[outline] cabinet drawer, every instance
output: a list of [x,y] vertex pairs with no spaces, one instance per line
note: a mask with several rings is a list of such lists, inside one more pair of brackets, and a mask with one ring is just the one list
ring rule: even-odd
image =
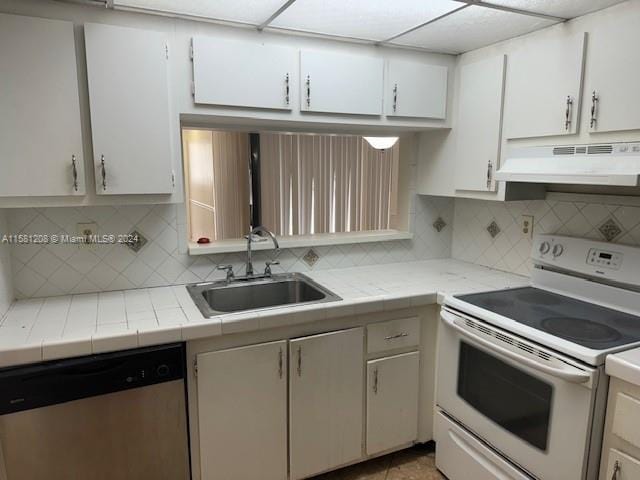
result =
[[637,399],[624,393],[618,393],[616,399],[615,410],[612,427],[612,433],[622,439],[634,446],[640,448],[640,431],[637,424],[634,419],[640,418],[640,400]]
[[640,478],[640,460],[636,459],[621,452],[615,449],[610,449],[605,479],[630,480]]
[[368,353],[376,353],[403,348],[418,346],[420,339],[420,323],[418,317],[413,317],[372,324],[367,326],[367,333],[368,345],[367,349]]

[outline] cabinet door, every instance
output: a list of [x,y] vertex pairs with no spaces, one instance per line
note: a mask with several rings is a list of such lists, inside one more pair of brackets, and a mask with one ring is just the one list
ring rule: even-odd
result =
[[275,342],[197,355],[198,376],[197,381],[198,418],[200,447],[201,480],[283,480],[287,478],[287,416],[286,341]]
[[359,459],[363,456],[362,448],[363,432],[363,379],[364,355],[363,328],[359,328],[291,340],[290,345],[290,475],[293,480],[304,478]]
[[586,42],[586,33],[577,35],[550,35],[545,38],[537,37],[509,56],[505,109],[506,127],[506,138],[519,138],[574,134],[578,132],[579,119],[582,95],[582,83]]
[[[80,114],[73,24],[69,22],[0,14],[0,196],[44,196],[83,195],[85,190]],[[77,189],[74,185],[74,162],[77,181]]]
[[383,84],[383,60],[379,58],[330,52],[312,51],[301,51],[300,56],[300,93],[301,111],[351,114],[382,115]]
[[405,445],[416,440],[418,432],[418,398],[419,376],[419,352],[413,352],[405,354],[369,361],[367,365],[367,438],[366,449],[369,456],[397,447]]
[[167,194],[173,192],[173,177],[171,155],[171,138],[168,81],[168,43],[163,33],[97,24],[85,24],[85,37],[96,184],[97,194]]
[[498,166],[500,154],[504,85],[504,76],[506,57],[501,55],[461,66],[457,124],[456,129],[455,190],[482,191],[495,191],[496,182],[491,177]]
[[[640,75],[640,56],[637,49],[640,44],[640,9],[629,9],[628,14],[605,17],[589,40],[589,48],[587,64],[585,98],[588,104],[586,124],[592,132],[604,132],[640,129],[640,88],[638,88],[638,79]],[[594,91],[597,99],[593,112],[595,121],[591,123],[591,111]]]
[[276,109],[291,110],[292,96],[297,69],[297,52],[291,48],[205,37],[193,37],[194,102],[200,104],[207,104]]
[[444,119],[446,115],[447,83],[447,67],[395,60],[389,60],[388,65],[388,71],[385,94],[385,112],[387,116],[414,117],[419,117],[439,119]]

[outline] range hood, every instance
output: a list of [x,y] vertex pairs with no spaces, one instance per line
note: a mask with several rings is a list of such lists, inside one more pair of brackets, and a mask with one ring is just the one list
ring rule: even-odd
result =
[[561,146],[527,147],[512,148],[508,153],[505,162],[495,175],[495,179],[507,182],[519,182],[552,184],[618,186],[633,187],[640,186],[640,141],[631,143],[619,143]]

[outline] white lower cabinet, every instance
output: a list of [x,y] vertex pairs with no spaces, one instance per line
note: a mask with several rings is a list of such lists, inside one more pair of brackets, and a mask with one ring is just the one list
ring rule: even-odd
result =
[[359,459],[363,457],[363,405],[364,331],[362,327],[290,340],[290,363],[290,479],[295,480],[309,477],[313,475]]
[[286,340],[197,355],[197,389],[201,480],[285,480],[287,476],[287,413]]
[[411,443],[417,439],[418,427],[419,352],[412,352],[395,356],[372,360],[367,363],[367,426],[366,445],[367,455],[372,455]]

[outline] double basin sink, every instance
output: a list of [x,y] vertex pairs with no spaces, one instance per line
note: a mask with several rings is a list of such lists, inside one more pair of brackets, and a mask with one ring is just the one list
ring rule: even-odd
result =
[[292,306],[339,301],[341,298],[304,275],[299,273],[275,274],[271,276],[251,278],[240,278],[236,279],[194,284],[187,287],[188,292],[203,315],[208,318],[223,314],[273,308],[289,305]]

